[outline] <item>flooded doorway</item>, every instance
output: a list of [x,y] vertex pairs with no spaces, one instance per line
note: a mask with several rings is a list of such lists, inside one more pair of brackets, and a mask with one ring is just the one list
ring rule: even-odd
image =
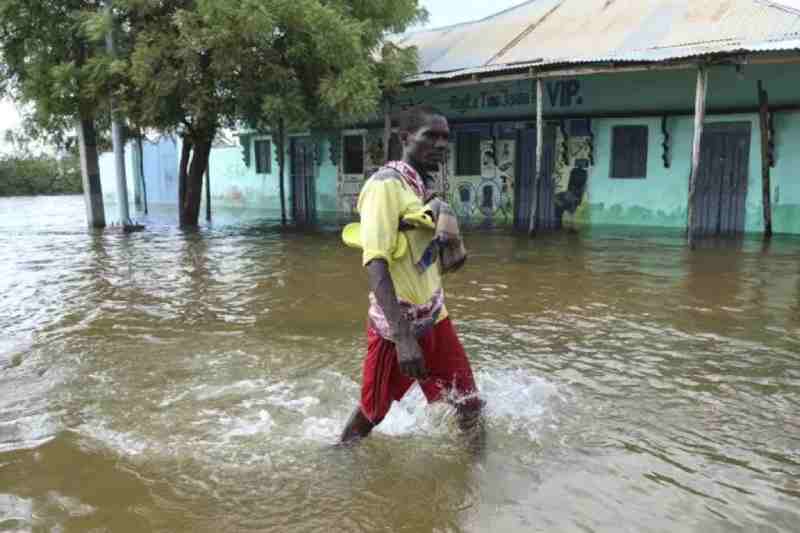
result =
[[732,123],[714,123],[705,125],[702,142],[701,159],[697,180],[694,202],[695,218],[693,232],[699,236],[730,236],[741,235],[745,228],[746,201],[748,185],[748,174],[751,131],[751,124],[747,122],[734,122]]
[[[518,131],[518,178],[515,190],[514,225],[515,229],[525,231],[529,230],[532,202],[531,188],[535,178],[536,154],[536,129],[534,125]],[[557,229],[558,223],[554,202],[554,163],[555,127],[546,125],[544,129],[543,174],[538,186],[538,193],[537,218],[536,227],[540,229]]]

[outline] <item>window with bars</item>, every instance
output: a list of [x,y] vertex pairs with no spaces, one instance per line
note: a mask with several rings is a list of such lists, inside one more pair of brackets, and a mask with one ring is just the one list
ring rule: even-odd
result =
[[364,174],[364,140],[362,135],[348,135],[344,136],[343,147],[343,170],[345,174]]
[[621,179],[645,179],[647,175],[648,141],[648,126],[617,126],[612,129],[612,152],[610,177]]
[[481,165],[481,136],[480,132],[469,131],[457,132],[456,139],[456,166],[455,173],[459,176],[476,176],[481,175],[482,170]]
[[272,158],[271,149],[271,141],[267,140],[256,140],[254,144],[256,164],[256,174],[271,174],[271,169]]

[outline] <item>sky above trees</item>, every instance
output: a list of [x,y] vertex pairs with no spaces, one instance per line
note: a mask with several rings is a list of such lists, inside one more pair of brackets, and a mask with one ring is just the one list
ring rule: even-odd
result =
[[482,18],[511,7],[524,3],[524,0],[494,0],[490,2],[473,2],[461,0],[422,0],[422,5],[430,12],[430,20],[423,28],[433,28],[465,22]]

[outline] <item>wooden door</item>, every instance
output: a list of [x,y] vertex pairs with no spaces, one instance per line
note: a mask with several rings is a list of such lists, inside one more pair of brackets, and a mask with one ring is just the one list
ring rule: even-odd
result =
[[694,235],[699,236],[733,236],[742,234],[745,228],[746,200],[748,187],[751,128],[750,123],[714,123],[705,125],[702,142],[700,167],[698,171],[694,202],[695,216]]

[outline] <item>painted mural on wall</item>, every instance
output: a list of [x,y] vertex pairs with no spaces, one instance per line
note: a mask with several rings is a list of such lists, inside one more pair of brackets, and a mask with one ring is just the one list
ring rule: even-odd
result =
[[[468,224],[507,224],[513,222],[514,187],[516,172],[516,141],[503,139],[496,140],[486,139],[481,142],[481,174],[473,176],[455,176],[455,143],[450,144],[447,160],[442,166],[440,172],[434,174],[434,189],[451,204],[459,217]],[[363,174],[348,174],[344,172],[341,154],[338,154],[337,191],[338,209],[343,216],[353,218],[357,216],[356,208],[359,194],[365,180],[377,170],[383,155],[383,130],[365,132],[365,161]]]
[[455,144],[450,145],[448,161],[442,178],[444,195],[459,217],[467,224],[510,224],[513,220],[514,187],[516,172],[516,141],[503,139],[485,139],[480,143],[481,155],[481,174],[477,176],[456,176],[449,173],[450,169],[455,169]]
[[570,127],[565,124],[560,126],[557,130],[555,155],[554,184],[554,200],[556,207],[556,216],[560,218],[562,225],[571,226],[575,224],[581,209],[588,205],[588,175],[590,168],[594,163],[594,137],[586,131],[579,131],[577,135],[571,135]]

